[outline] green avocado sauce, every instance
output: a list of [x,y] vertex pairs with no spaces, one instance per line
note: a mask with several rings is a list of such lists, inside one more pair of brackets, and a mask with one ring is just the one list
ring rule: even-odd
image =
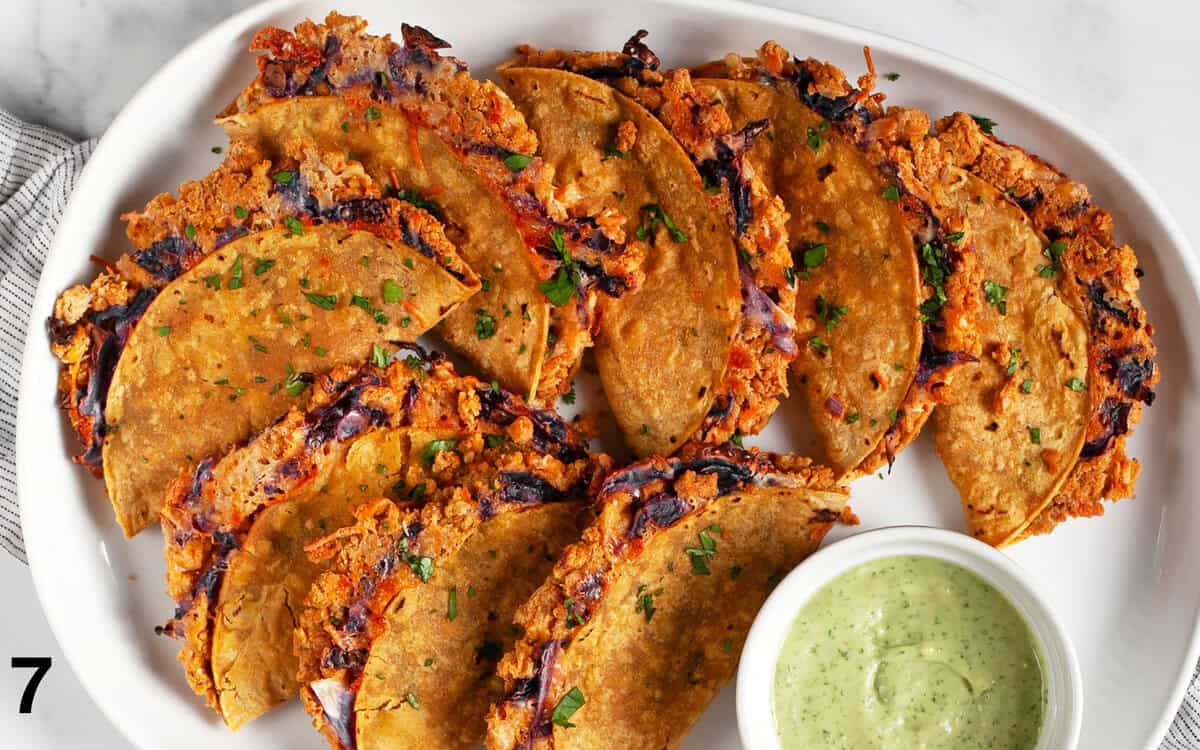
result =
[[934,557],[898,556],[871,561],[847,571],[818,591],[800,610],[786,638],[774,675],[774,715],[783,750],[928,750],[948,748],[963,750],[1031,750],[1037,743],[1045,712],[1045,690],[1040,649],[1025,619],[1000,592],[971,571]]

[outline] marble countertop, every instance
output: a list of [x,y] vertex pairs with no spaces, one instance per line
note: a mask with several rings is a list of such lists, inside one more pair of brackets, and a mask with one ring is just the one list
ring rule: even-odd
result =
[[[1195,247],[1200,248],[1200,211],[1196,207],[1200,169],[1200,139],[1190,125],[1200,121],[1200,68],[1194,63],[1200,25],[1200,4],[1190,0],[1017,0],[915,0],[887,3],[876,0],[770,0],[769,4],[885,33],[951,54],[993,71],[1084,120],[1128,158],[1166,202]],[[21,117],[82,137],[99,135],[143,81],[186,44],[252,0],[3,0],[0,4],[0,107]],[[0,556],[0,592],[4,592],[7,611],[0,621],[0,747],[117,749],[128,747],[96,709],[73,676],[47,628],[26,569],[11,558]],[[56,662],[39,691],[33,715],[18,715],[17,706],[29,672],[8,669],[11,656],[52,656]]]

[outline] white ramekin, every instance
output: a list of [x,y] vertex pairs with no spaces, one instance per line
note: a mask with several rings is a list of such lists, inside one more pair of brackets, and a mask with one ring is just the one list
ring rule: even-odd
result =
[[964,534],[929,527],[899,526],[864,532],[835,543],[811,556],[788,574],[769,597],[755,619],[742,652],[736,686],[736,704],[739,734],[745,750],[780,750],[773,708],[773,685],[776,666],[782,645],[798,611],[815,592],[841,573],[860,564],[883,557],[915,555],[940,558],[973,571],[1004,594],[1024,616],[1041,648],[1047,688],[1047,703],[1042,732],[1035,750],[1075,750],[1079,738],[1083,710],[1082,681],[1075,651],[1060,621],[1040,596],[1033,578],[1003,553]]

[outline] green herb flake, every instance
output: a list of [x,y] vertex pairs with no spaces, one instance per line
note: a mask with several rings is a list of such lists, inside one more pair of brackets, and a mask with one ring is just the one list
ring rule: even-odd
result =
[[511,153],[503,158],[504,165],[514,172],[520,172],[525,168],[533,161],[533,157],[517,153]]
[[834,303],[827,300],[822,296],[818,295],[815,301],[816,309],[819,321],[825,325],[827,331],[831,331],[845,316],[848,312],[848,306],[839,306]]
[[[427,583],[433,575],[434,569],[433,559],[428,556],[417,556],[413,555],[408,561],[411,569],[423,583]],[[425,486],[421,485],[422,489]]]
[[254,276],[259,276],[266,272],[276,265],[276,261],[272,259],[260,258],[256,258],[253,270]]
[[286,391],[289,396],[298,396],[308,387],[308,383],[301,373],[296,372],[288,365],[289,372],[283,384]]
[[815,224],[816,228],[823,234],[830,234],[831,228],[829,224],[823,221],[816,221]]
[[243,268],[241,255],[239,256],[230,268],[230,278],[227,287],[230,289],[239,289],[244,286],[243,277]]
[[1060,258],[1068,246],[1064,240],[1057,240],[1049,245],[1042,253],[1052,262],[1049,264],[1039,264],[1036,269],[1042,278],[1052,278],[1061,268]]
[[685,549],[690,559],[693,573],[697,575],[711,575],[706,558],[715,555],[717,551],[717,542],[711,535],[710,531],[719,531],[719,527],[711,526],[698,532],[700,546]]
[[184,233],[188,239],[194,239],[196,235],[197,231],[194,225],[189,224],[185,226]]
[[452,621],[456,618],[458,614],[457,591],[457,587],[451,587],[448,597],[447,612],[447,619]]
[[171,331],[171,326],[167,325],[163,325],[155,328],[156,333],[161,337],[164,337],[169,335]]
[[1037,445],[1041,445],[1041,433],[1040,428],[1036,427],[1029,427],[1028,429],[1030,440],[1033,444]]
[[846,416],[845,421],[848,424],[853,424],[860,420],[860,413],[857,411],[851,413]]
[[901,78],[901,74],[894,72],[891,72],[884,74],[884,78],[889,81],[894,82]]
[[577,400],[577,396],[574,383],[572,382],[570,389],[560,397],[565,404],[574,405]]
[[382,115],[382,113],[380,109],[374,106],[368,106],[364,112],[364,116],[367,121],[372,121],[380,119]]
[[818,152],[820,149],[823,143],[821,132],[813,128],[807,128],[807,136],[806,141],[809,148],[814,152]]
[[420,710],[420,703],[416,695],[412,692],[408,692],[405,696],[405,700],[412,708],[416,710]]
[[396,303],[404,300],[405,294],[402,286],[390,278],[384,280],[383,298],[385,303]]
[[730,438],[730,442],[739,447],[744,449],[744,441],[743,436],[739,431],[735,431],[733,435]]
[[894,185],[888,185],[882,191],[881,196],[886,200],[893,202],[898,202],[900,198],[899,188]]
[[494,336],[496,332],[496,322],[494,317],[487,313],[484,308],[477,308],[475,315],[475,332],[479,340],[485,340]]
[[731,653],[733,649],[733,643],[731,639],[724,639],[721,644],[722,650],[726,653]]
[[396,191],[396,196],[399,200],[407,202],[416,207],[425,210],[439,219],[444,219],[444,215],[442,207],[436,202],[424,196],[419,190],[413,189],[400,189]]
[[573,687],[563,695],[554,707],[551,718],[553,724],[566,728],[571,728],[576,726],[568,720],[585,704],[584,693],[577,687]]
[[255,350],[264,353],[268,352],[266,346],[259,341],[256,336],[248,336],[248,340],[252,345]]
[[276,183],[283,184],[289,184],[294,180],[296,173],[290,170],[282,170],[273,174],[272,178]]
[[635,233],[639,240],[646,240],[656,225],[661,223],[665,226],[672,241],[679,243],[687,242],[689,238],[687,234],[677,226],[670,216],[666,214],[658,204],[651,203],[642,205],[640,211],[643,217],[642,222]]
[[1086,386],[1085,382],[1081,379],[1073,377],[1065,382],[1066,387],[1075,392],[1081,392],[1085,390]]
[[323,295],[315,292],[305,292],[304,297],[311,303],[324,310],[334,310],[338,297],[334,294]]
[[1013,375],[1016,371],[1018,367],[1020,354],[1021,350],[1018,348],[1012,348],[1010,351],[1010,356],[1006,368],[1006,375],[1009,376]]
[[809,346],[819,353],[824,354],[828,352],[831,347],[823,341],[820,336],[814,336],[809,339]]
[[972,119],[976,122],[981,130],[985,133],[989,135],[993,133],[994,128],[998,126],[997,122],[985,116],[971,115]]
[[664,593],[662,588],[649,592],[644,584],[639,586],[635,594],[636,598],[635,613],[639,613],[643,615],[647,623],[650,623],[656,610],[654,598]]
[[1024,394],[1028,394],[1032,392],[1034,385],[1033,379],[1027,378],[1023,380],[1020,386],[1020,391]]
[[995,306],[1002,315],[1006,315],[1007,307],[1005,298],[1008,288],[990,280],[983,280],[982,286],[987,302]]
[[605,155],[602,159],[602,161],[606,161],[611,158],[615,158],[626,159],[626,152],[618,149],[615,144],[606,144],[603,149]]
[[423,450],[421,456],[422,462],[427,466],[432,466],[437,456],[444,451],[453,450],[458,442],[454,439],[436,439],[429,442]]
[[384,368],[389,364],[390,357],[385,347],[378,344],[373,344],[371,358],[371,363],[377,367]]
[[820,266],[825,261],[828,250],[826,243],[819,243],[809,247],[803,251],[802,258],[804,264],[807,269],[814,269]]

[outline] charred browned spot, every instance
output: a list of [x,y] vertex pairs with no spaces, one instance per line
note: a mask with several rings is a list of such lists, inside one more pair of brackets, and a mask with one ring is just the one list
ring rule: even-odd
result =
[[824,182],[835,170],[835,168],[830,162],[819,167],[818,168],[816,173],[818,181]]

